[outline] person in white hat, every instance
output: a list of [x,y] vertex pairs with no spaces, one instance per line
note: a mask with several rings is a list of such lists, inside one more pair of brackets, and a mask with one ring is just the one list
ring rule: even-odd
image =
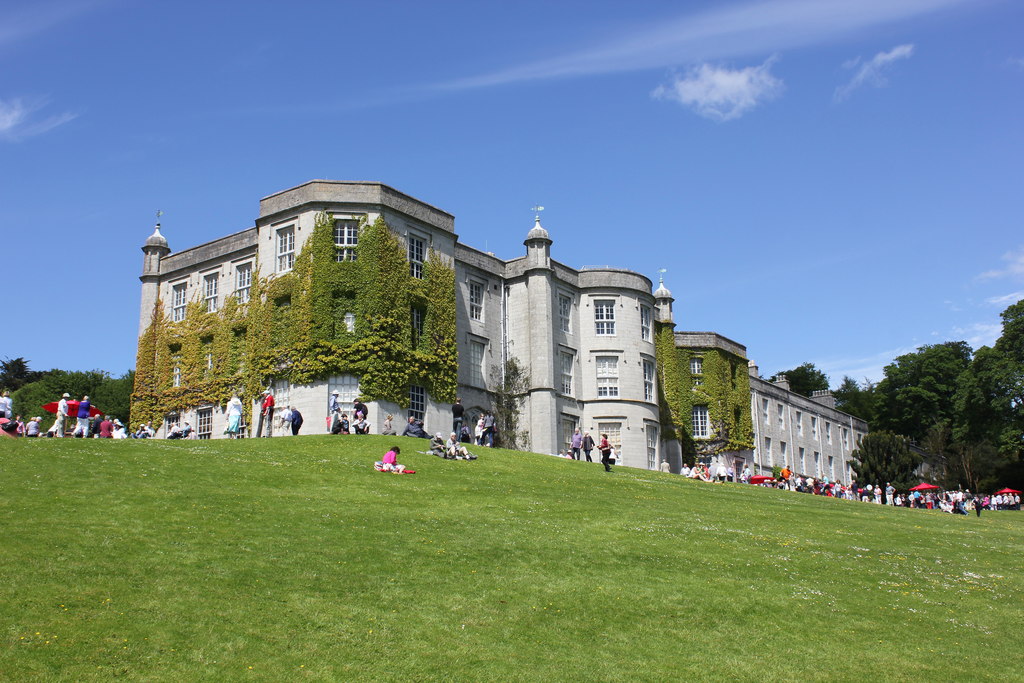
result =
[[65,392],[58,403],[57,412],[54,423],[48,431],[54,436],[60,438],[64,437],[65,423],[68,413],[68,400],[71,395]]

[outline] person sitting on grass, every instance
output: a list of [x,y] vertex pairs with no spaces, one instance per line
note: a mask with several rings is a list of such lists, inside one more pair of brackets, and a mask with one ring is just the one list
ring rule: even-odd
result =
[[430,440],[430,454],[440,457],[445,457],[446,451],[446,447],[445,442],[440,432],[437,432]]
[[476,456],[469,453],[467,448],[460,443],[456,433],[452,432],[449,439],[444,445],[446,459],[460,459],[471,460],[476,459]]
[[400,453],[400,447],[396,446],[392,446],[388,452],[384,456],[382,461],[377,464],[381,465],[380,471],[393,472],[402,472],[405,467],[397,462],[397,457]]
[[417,420],[412,415],[408,419],[408,423],[403,431],[402,436],[409,436],[417,438],[424,438],[428,439],[430,438],[426,431],[424,430],[422,422]]
[[362,415],[361,413],[357,413],[358,416],[356,420],[353,425],[354,433],[358,435],[359,434],[369,434],[369,424]]

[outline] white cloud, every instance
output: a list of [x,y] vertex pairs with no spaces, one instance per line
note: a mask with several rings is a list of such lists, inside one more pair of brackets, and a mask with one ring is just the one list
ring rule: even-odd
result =
[[977,278],[984,280],[1008,277],[1016,279],[1024,278],[1024,246],[1014,251],[1008,252],[1002,256],[1002,260],[1009,262],[1005,268],[991,270],[980,274]]
[[55,26],[97,9],[113,4],[113,0],[63,0],[51,1],[44,0],[31,3],[10,3],[8,7],[0,8],[0,47],[30,38]]
[[898,46],[887,52],[881,52],[875,55],[870,61],[861,63],[859,57],[844,64],[844,68],[850,69],[859,67],[851,80],[846,84],[837,88],[834,94],[834,100],[838,102],[844,100],[855,90],[865,85],[880,87],[884,86],[887,82],[884,75],[885,70],[895,61],[908,58],[914,53],[914,45],[910,44]]
[[956,339],[965,341],[975,350],[983,346],[992,346],[1002,333],[1002,327],[1001,323],[974,323],[964,327],[954,327],[953,332]]
[[690,69],[684,77],[676,76],[670,84],[660,86],[651,93],[654,98],[675,101],[694,110],[699,115],[719,121],[725,121],[738,118],[761,103],[778,96],[784,88],[783,83],[769,72],[775,60],[773,56],[760,65],[736,70],[708,64],[704,64]]
[[43,99],[27,100],[16,98],[10,100],[0,100],[0,140],[17,141],[44,133],[74,119],[78,115],[67,112],[40,119],[34,119],[34,115],[47,104]]
[[849,0],[845,2],[814,0],[761,0],[756,2],[732,3],[700,13],[692,13],[641,27],[618,27],[617,33],[595,41],[594,45],[554,57],[431,86],[442,89],[466,89],[537,80],[623,72],[675,66],[681,64],[746,57],[823,43],[875,26],[911,19],[945,9],[968,4],[968,0]]
[[1017,291],[1005,295],[987,298],[986,303],[996,306],[1007,306],[1015,303],[1023,299],[1024,299],[1024,291]]

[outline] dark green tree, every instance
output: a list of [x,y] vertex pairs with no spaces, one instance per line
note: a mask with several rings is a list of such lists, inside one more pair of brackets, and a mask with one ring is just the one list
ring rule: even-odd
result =
[[127,424],[129,417],[129,407],[134,379],[134,370],[114,379],[107,373],[99,370],[85,371],[67,371],[54,369],[46,373],[42,379],[24,386],[12,394],[15,412],[26,417],[38,415],[44,417],[44,422],[47,415],[41,407],[45,404],[59,400],[62,394],[67,392],[75,399],[81,399],[83,395],[89,395],[92,403],[104,413],[119,418]]
[[777,375],[784,375],[789,382],[791,391],[809,397],[815,391],[829,390],[829,378],[811,362],[806,362],[792,369],[780,371]]
[[877,402],[876,385],[866,380],[862,384],[848,376],[844,376],[842,383],[832,393],[835,398],[837,409],[863,419],[873,426],[877,419],[878,411]]
[[914,472],[922,460],[909,449],[907,439],[900,435],[885,431],[870,432],[862,438],[859,447],[853,451],[851,466],[856,475],[858,486],[871,484],[885,486],[888,482],[898,489],[905,490],[916,484]]
[[0,390],[8,390],[12,392],[27,384],[41,379],[44,373],[30,370],[27,360],[22,357],[11,359],[9,358],[0,362]]
[[935,423],[952,423],[955,413],[954,395],[959,377],[970,365],[972,352],[967,342],[957,341],[919,347],[916,352],[900,356],[884,369],[885,377],[877,386],[878,410],[877,427],[905,435],[916,441],[922,440]]

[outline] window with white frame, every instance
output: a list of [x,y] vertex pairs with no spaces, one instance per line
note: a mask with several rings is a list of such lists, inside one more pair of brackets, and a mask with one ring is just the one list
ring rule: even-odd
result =
[[818,438],[818,420],[816,416],[811,416],[810,420],[811,422],[811,428],[812,436],[816,441]]
[[821,475],[821,456],[820,452],[814,451],[814,477],[819,478]]
[[572,395],[574,360],[574,354],[570,352],[560,352],[561,366],[561,390],[564,395]]
[[805,448],[799,446],[798,451],[799,462],[798,464],[800,473],[805,475],[806,471],[806,461]]
[[486,349],[486,345],[480,341],[470,340],[469,344],[470,356],[470,383],[475,386],[480,387],[485,387],[484,374],[484,364]]
[[709,429],[709,418],[707,406],[693,406],[692,411],[692,418],[693,438],[707,438],[710,436]]
[[346,331],[350,333],[355,332],[355,323],[356,317],[354,313],[350,312],[346,312],[343,317],[343,319]]
[[187,300],[187,283],[182,283],[172,286],[172,322],[179,322],[185,319]]
[[212,435],[212,421],[213,411],[211,407],[201,408],[197,410],[197,424],[196,433],[198,439],[210,439]]
[[181,370],[179,366],[174,366],[172,373],[172,387],[181,387]]
[[651,308],[647,306],[640,306],[641,322],[641,338],[645,341],[651,341]]
[[572,297],[562,294],[558,294],[558,310],[560,326],[561,331],[567,333],[571,333],[571,321]]
[[643,371],[644,393],[644,399],[652,403],[655,399],[655,366],[653,362],[648,360],[642,360]]
[[213,354],[212,352],[208,352],[205,354],[206,370],[212,372],[214,365]]
[[469,314],[471,319],[477,321],[483,321],[484,285],[479,282],[469,281]]
[[844,427],[841,432],[842,443],[843,449],[849,449],[849,430]]
[[796,431],[798,436],[803,436],[802,411],[795,411],[795,415]]
[[278,411],[282,411],[290,404],[290,391],[291,385],[288,380],[275,380],[272,384],[272,389],[275,401],[275,406]]
[[827,422],[825,424],[826,443],[830,445],[832,444],[832,427],[831,423]]
[[426,393],[424,388],[420,386],[411,386],[409,396],[410,400],[408,412],[408,416],[419,420],[423,420],[425,415],[426,397]]
[[252,263],[239,264],[236,268],[236,275],[235,292],[238,302],[243,304],[249,302],[252,279]]
[[834,457],[830,455],[828,458],[828,466],[827,475],[831,481],[835,479]]
[[646,425],[646,432],[647,460],[648,469],[654,470],[658,468],[659,464],[658,459],[658,427],[651,425]]
[[780,450],[781,466],[788,466],[788,446],[787,442],[781,441],[780,444]]
[[425,249],[425,241],[411,234],[407,236],[408,250],[408,260],[410,264],[410,273],[412,277],[419,279],[423,279],[423,272]]
[[703,374],[703,358],[699,356],[695,356],[690,358],[690,370],[691,374],[695,376]]
[[561,421],[562,450],[569,452],[571,447],[572,438],[578,425],[578,418],[573,416],[563,415]]
[[216,312],[218,309],[219,274],[213,273],[205,276],[203,282],[204,298],[208,312]]
[[594,300],[595,322],[595,331],[597,335],[608,336],[615,335],[615,300]]
[[331,403],[331,397],[334,391],[338,391],[338,402],[343,412],[351,414],[355,400],[359,395],[359,384],[357,376],[348,374],[331,376],[328,380],[327,407],[329,412]]
[[293,269],[295,257],[295,229],[293,225],[277,230],[277,272],[287,272]]
[[772,442],[770,437],[764,437],[764,442],[761,462],[770,468],[774,464],[772,460]]
[[785,423],[784,416],[785,406],[780,403],[777,406],[777,417],[778,425],[781,430],[785,430]]
[[334,222],[333,236],[336,249],[335,258],[336,262],[355,261],[357,257],[357,252],[359,221],[356,219],[339,219]]
[[596,365],[597,387],[597,396],[609,398],[619,396],[618,379],[618,358],[615,356],[598,356],[595,360]]
[[412,341],[413,347],[417,346],[422,335],[424,327],[424,314],[422,309],[414,305],[411,308],[411,319]]
[[621,463],[621,438],[622,422],[597,422],[598,434],[598,443],[600,440],[600,435],[606,435],[609,443],[615,451]]

